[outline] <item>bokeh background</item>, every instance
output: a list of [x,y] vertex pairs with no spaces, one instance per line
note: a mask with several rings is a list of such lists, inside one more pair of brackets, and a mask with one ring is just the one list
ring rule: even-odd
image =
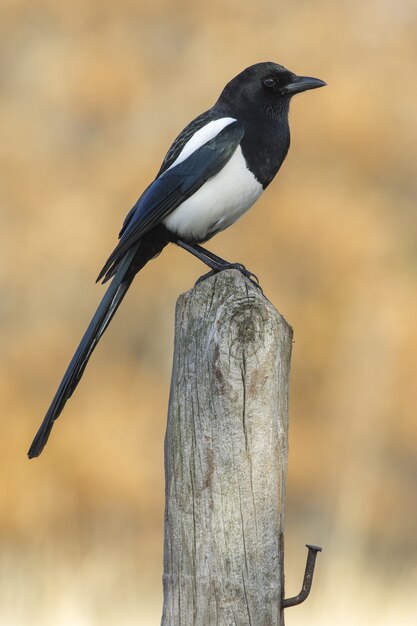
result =
[[63,414],[41,459],[29,462],[25,454],[74,349],[104,290],[93,282],[114,243],[124,215],[153,176],[172,139],[190,119],[212,104],[225,83],[248,64],[273,59],[297,72],[325,78],[329,87],[294,98],[291,111],[292,147],[281,172],[256,207],[232,229],[210,242],[213,252],[244,263],[260,277],[265,293],[295,329],[290,398],[290,448],[286,533],[287,596],[299,592],[308,542],[324,545],[309,602],[286,612],[286,625],[416,625],[417,547],[417,371],[416,118],[417,7],[413,0],[272,1],[108,0],[104,1],[2,0],[0,26],[0,239],[0,422],[0,622],[5,625],[118,626],[159,624],[162,603],[163,443],[172,356],[174,308],[178,294],[190,288],[205,268],[185,252],[171,247],[141,273],[91,362],[80,387]]

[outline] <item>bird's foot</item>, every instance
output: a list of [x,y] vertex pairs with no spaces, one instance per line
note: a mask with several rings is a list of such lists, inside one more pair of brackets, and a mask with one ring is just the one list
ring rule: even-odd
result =
[[239,271],[244,277],[248,279],[257,286],[259,287],[259,280],[257,276],[246,268],[243,264],[237,263],[227,263],[224,267],[223,269],[235,269]]
[[253,273],[246,268],[243,264],[237,263],[228,263],[221,269],[236,269],[257,288],[258,288],[263,296],[263,291],[260,285],[258,277]]
[[258,288],[263,296],[263,291],[259,283],[258,277],[253,273],[248,270],[243,264],[237,263],[231,263],[227,262],[218,269],[213,269],[209,272],[203,275],[196,281],[195,285],[196,285],[221,271],[231,269],[236,269],[256,287]]

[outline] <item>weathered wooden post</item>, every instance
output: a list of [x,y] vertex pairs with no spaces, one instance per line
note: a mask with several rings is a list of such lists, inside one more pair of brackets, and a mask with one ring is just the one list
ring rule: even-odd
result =
[[207,279],[179,298],[177,305],[174,359],[165,448],[166,495],[164,562],[164,602],[162,626],[282,626],[283,546],[285,487],[287,465],[288,385],[292,339],[292,329],[259,291],[236,270],[228,270]]

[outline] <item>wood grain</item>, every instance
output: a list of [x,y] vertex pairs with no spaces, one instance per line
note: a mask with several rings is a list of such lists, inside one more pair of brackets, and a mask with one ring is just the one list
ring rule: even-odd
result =
[[287,409],[292,330],[259,290],[235,270],[227,270],[203,281],[177,300],[174,358],[165,447],[166,497],[164,561],[164,591],[163,626],[245,626],[275,626],[284,624],[280,607],[283,584],[283,540],[288,418]]

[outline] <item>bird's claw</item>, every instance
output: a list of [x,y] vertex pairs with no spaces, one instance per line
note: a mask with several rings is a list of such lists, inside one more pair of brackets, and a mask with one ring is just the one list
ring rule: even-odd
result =
[[263,296],[263,291],[260,285],[258,277],[253,273],[246,268],[243,264],[239,263],[228,263],[218,269],[213,269],[209,272],[199,277],[195,284],[196,285],[221,271],[231,269],[236,269],[257,288],[258,288]]
[[246,278],[257,288],[258,288],[263,296],[263,291],[260,285],[258,277],[253,273],[246,268],[243,264],[239,263],[230,263],[226,269],[236,269]]
[[250,281],[254,283],[256,282],[257,286],[261,286],[259,284],[259,280],[257,276],[246,268],[243,264],[237,263],[230,264],[230,269],[236,269],[240,272],[241,272],[244,277],[249,279]]

